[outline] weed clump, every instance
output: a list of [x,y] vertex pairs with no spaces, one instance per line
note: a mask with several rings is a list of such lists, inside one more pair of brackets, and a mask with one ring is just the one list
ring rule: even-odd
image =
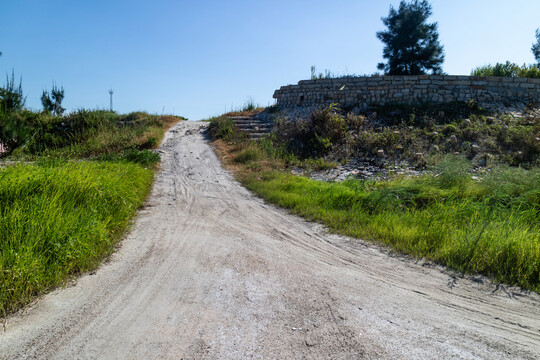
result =
[[255,161],[259,160],[261,158],[260,153],[260,152],[257,148],[253,147],[249,147],[245,149],[240,151],[235,157],[233,161],[236,163],[245,164]]
[[215,117],[210,119],[210,123],[208,128],[208,132],[211,138],[215,140],[220,139],[230,142],[237,142],[244,141],[248,139],[248,135],[245,133],[239,130],[232,119],[224,116],[220,117]]

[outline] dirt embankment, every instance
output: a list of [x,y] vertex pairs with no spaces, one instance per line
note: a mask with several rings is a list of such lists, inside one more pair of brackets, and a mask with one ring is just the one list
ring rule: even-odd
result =
[[181,122],[170,130],[162,146],[163,168],[157,179],[149,204],[140,214],[133,229],[112,259],[95,273],[84,276],[73,286],[47,295],[24,313],[8,319],[5,330],[0,336],[0,358],[86,359],[125,358],[208,358],[213,359],[264,358],[333,358],[337,359],[372,358],[437,358],[536,359],[540,357],[540,296],[490,284],[482,279],[460,279],[433,267],[390,256],[373,246],[328,234],[321,228],[266,204],[242,188],[222,167],[204,138],[205,123]]

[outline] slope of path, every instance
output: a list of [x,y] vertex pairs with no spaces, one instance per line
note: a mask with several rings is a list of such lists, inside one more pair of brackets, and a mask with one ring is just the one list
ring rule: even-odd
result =
[[222,167],[204,138],[205,124],[181,122],[168,133],[162,147],[163,163],[148,204],[140,213],[133,228],[116,254],[94,274],[85,275],[74,285],[43,297],[23,313],[9,318],[0,339],[0,358],[81,359],[198,359],[283,358],[340,359],[389,358],[540,359],[540,295],[492,285],[485,281],[456,278],[439,269],[390,256],[372,246],[325,233],[323,229],[266,204],[241,187]]

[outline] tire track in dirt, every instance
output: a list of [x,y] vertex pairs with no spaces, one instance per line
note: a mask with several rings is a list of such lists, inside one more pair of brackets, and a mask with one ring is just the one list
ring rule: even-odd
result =
[[321,226],[303,221],[254,197],[237,183],[222,167],[204,137],[206,124],[182,122],[170,130],[162,146],[162,166],[147,206],[140,211],[133,228],[116,254],[93,275],[84,275],[76,285],[48,294],[22,313],[8,318],[6,329],[0,336],[0,359],[113,359],[118,358],[141,359],[155,358],[218,359],[258,358],[357,359],[391,358],[540,359],[540,295],[492,284],[481,277],[457,277],[443,269],[390,254],[371,245],[326,233]]

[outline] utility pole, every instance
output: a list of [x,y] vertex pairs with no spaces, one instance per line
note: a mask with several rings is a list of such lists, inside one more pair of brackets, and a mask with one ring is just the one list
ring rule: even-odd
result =
[[114,93],[113,89],[109,89],[108,91],[110,95],[110,110],[112,113],[113,109],[113,93]]

